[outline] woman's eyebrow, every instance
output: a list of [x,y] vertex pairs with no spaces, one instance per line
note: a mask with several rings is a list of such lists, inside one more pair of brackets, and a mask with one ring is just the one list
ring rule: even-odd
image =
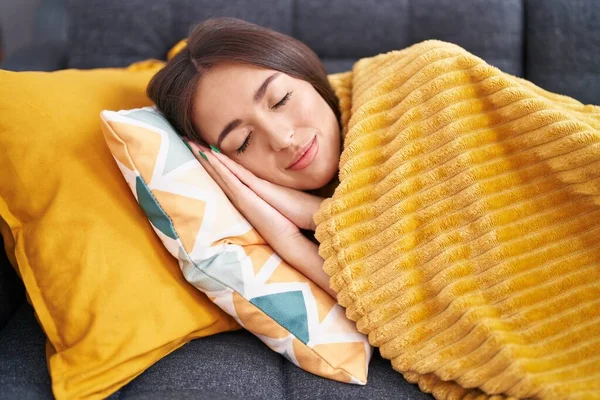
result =
[[217,145],[217,147],[220,147],[222,142],[225,138],[232,130],[236,128],[242,123],[242,119],[236,119],[231,121],[225,126],[225,127],[219,135]]
[[[253,98],[254,102],[257,103],[261,101],[265,94],[269,84],[276,78],[281,74],[277,72],[267,77],[261,85],[256,91]],[[217,147],[220,147],[221,143],[225,138],[231,131],[239,126],[243,121],[239,119],[236,119],[229,122],[222,131],[219,135],[217,143]]]
[[261,85],[256,91],[253,99],[255,103],[258,103],[264,96],[266,92],[268,85],[276,78],[281,74],[277,72],[271,75],[265,79],[265,80]]

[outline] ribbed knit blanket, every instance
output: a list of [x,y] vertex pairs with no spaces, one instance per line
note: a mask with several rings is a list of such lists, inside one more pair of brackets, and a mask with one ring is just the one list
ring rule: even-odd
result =
[[320,253],[338,300],[358,327],[404,377],[438,399],[538,398],[543,399],[600,399],[600,108],[546,91],[495,68],[456,45],[429,40],[406,49],[358,61],[350,72],[330,76],[341,102],[345,144],[340,161],[340,185],[315,215]]

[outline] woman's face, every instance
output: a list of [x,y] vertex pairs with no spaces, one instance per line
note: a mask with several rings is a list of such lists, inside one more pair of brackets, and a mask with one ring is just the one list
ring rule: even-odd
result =
[[277,184],[301,190],[317,189],[326,185],[337,174],[341,145],[338,122],[332,110],[310,83],[276,71],[240,64],[227,63],[215,65],[204,73],[199,82],[193,104],[193,125],[207,143],[218,147],[222,152],[259,177]]

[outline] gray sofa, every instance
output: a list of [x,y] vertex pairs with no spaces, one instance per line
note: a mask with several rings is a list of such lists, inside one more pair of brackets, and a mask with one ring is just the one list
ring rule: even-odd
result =
[[[194,23],[212,16],[234,16],[274,28],[303,40],[321,56],[329,72],[348,70],[356,59],[399,48],[430,38],[455,42],[507,72],[526,78],[546,89],[571,96],[585,103],[600,104],[600,2],[596,0],[224,0],[69,0],[42,0],[40,13],[36,18],[36,43],[13,53],[0,67],[16,71],[31,70],[49,71],[67,68],[117,67],[148,58],[163,58],[170,47],[185,36]],[[420,399],[434,398],[407,382],[376,352],[370,365],[369,383],[364,387],[337,383],[305,373],[269,349],[247,332],[239,331],[196,340],[163,359],[111,397],[117,399]],[[0,399],[43,399],[52,397],[44,352],[44,336],[24,295],[23,287],[4,254],[0,250]]]

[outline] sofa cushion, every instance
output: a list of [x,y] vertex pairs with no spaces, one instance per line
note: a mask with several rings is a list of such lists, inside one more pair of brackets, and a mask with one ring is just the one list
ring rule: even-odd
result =
[[152,58],[163,59],[170,48],[180,40],[187,36],[191,27],[200,21],[215,16],[227,16],[241,18],[288,34],[292,33],[292,0],[278,0],[274,1],[252,0],[219,1],[209,0],[175,0],[155,1],[148,5],[148,0],[85,0],[67,0],[66,11],[69,22],[69,45],[70,49],[67,62],[69,68],[88,68],[126,66],[134,62]]
[[274,29],[302,40],[326,61],[327,72],[332,73],[347,70],[356,59],[406,47],[414,43],[433,38],[457,43],[492,64],[512,74],[520,75],[522,71],[523,29],[523,8],[521,0],[461,0],[379,0],[376,6],[363,0],[258,0],[244,1],[240,0],[216,2],[211,0],[167,0],[149,5],[143,0],[89,0],[85,2],[70,0],[67,6],[67,13],[70,23],[70,50],[67,65],[72,68],[83,68],[125,66],[135,61],[152,58],[163,59],[169,48],[186,36],[193,25],[210,17],[221,16],[237,17]]
[[303,0],[298,2],[293,17],[295,21],[293,35],[304,42],[322,58],[356,59],[403,48],[427,39],[437,39],[455,43],[483,58],[488,62],[512,74],[521,75],[523,39],[523,13],[521,0],[489,0],[484,2],[476,0],[380,0],[375,4],[362,0]]
[[[432,395],[420,392],[417,385],[411,384],[391,368],[389,361],[382,359],[377,350],[370,364],[369,383],[364,386],[344,384],[315,376],[298,368],[279,355],[271,351],[247,331],[237,331],[194,340],[159,361],[119,391],[110,396],[108,400],[217,400],[256,399],[311,400],[316,398],[337,399],[405,399],[418,400],[433,399]],[[0,399],[53,399],[45,359],[44,349],[45,337],[35,319],[31,306],[25,303],[17,311],[4,330],[0,331]]]
[[35,318],[32,307],[24,302],[17,310],[4,328],[0,332],[0,399],[53,399],[51,388],[51,382],[46,364],[45,353],[45,336]]
[[331,0],[327,2],[320,0],[298,0],[299,5],[294,16],[295,26],[294,36],[305,43],[321,57],[336,58],[351,58],[356,59],[408,46],[411,40],[409,33],[411,15],[410,11],[412,0],[378,0],[376,7],[372,2],[361,0]]
[[417,385],[408,382],[397,372],[392,369],[390,361],[382,358],[380,352],[376,349],[369,366],[369,381],[366,386],[349,385],[310,376],[286,362],[283,369],[287,399],[300,400],[326,399],[331,400],[361,399],[394,400],[402,399],[411,400],[429,400],[434,398],[431,394],[422,392]]
[[6,253],[2,245],[0,245],[0,330],[3,328],[13,313],[24,300],[24,287],[22,283],[19,279],[15,271],[10,264]]
[[412,0],[410,24],[411,44],[428,39],[436,39],[454,43],[508,73],[519,76],[523,74],[522,68],[523,62],[522,56],[524,43],[523,24],[523,0],[517,0]]
[[526,78],[547,90],[573,97],[584,103],[600,104],[600,8],[595,0],[531,0],[525,2],[527,19],[526,30],[527,39]]
[[285,390],[282,369],[284,363],[289,363],[283,357],[270,350],[255,337],[246,331],[238,331],[192,341],[157,363],[120,391],[120,398],[128,398],[149,393],[177,393],[196,392],[196,396],[202,396],[213,399],[215,395],[242,399],[283,399]]

